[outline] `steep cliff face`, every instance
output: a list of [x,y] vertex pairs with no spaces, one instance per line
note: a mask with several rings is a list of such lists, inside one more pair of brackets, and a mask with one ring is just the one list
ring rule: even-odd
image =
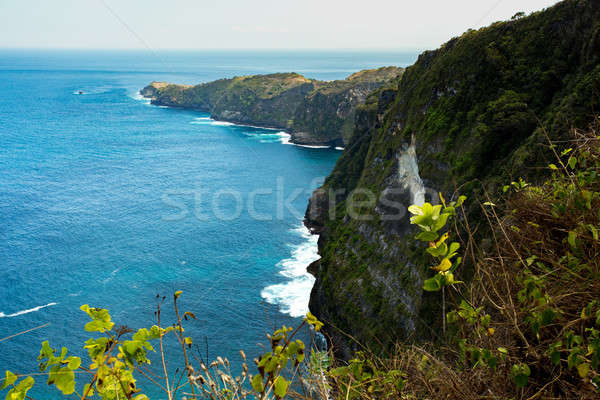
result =
[[[328,325],[338,351],[348,354],[358,346],[338,332],[346,332],[362,343],[382,349],[409,337],[433,337],[436,331],[437,297],[423,295],[422,282],[430,273],[423,251],[414,243],[406,209],[410,204],[433,200],[439,190],[449,199],[457,191],[470,197],[473,204],[483,187],[493,192],[502,184],[522,175],[534,179],[546,161],[547,142],[543,127],[551,138],[558,139],[572,127],[585,127],[597,114],[600,104],[600,4],[591,0],[567,0],[553,7],[524,18],[498,23],[451,40],[437,50],[423,53],[398,81],[396,86],[378,90],[357,111],[354,133],[331,175],[311,198],[306,216],[306,225],[321,235],[318,246],[322,258],[309,267],[317,279],[311,297],[310,309]],[[471,223],[476,226],[478,215],[473,205]]]
[[144,96],[152,99],[152,104],[188,108],[211,113],[213,118],[224,121],[282,129],[291,133],[293,142],[300,144],[342,146],[347,142],[351,134],[356,107],[364,102],[368,94],[400,75],[403,69],[394,67],[386,67],[373,70],[367,70],[356,73],[343,80],[326,82],[309,79],[294,73],[246,76],[220,80],[194,86],[173,85],[162,82],[153,82],[139,92]]

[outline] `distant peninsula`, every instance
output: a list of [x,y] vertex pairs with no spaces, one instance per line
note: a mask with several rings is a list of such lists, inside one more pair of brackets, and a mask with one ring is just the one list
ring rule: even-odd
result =
[[357,107],[363,104],[371,92],[382,87],[395,84],[404,71],[403,68],[390,66],[354,73],[343,80],[325,81],[310,79],[296,73],[282,73],[236,77],[195,85],[181,85],[162,82],[152,82],[140,91],[141,96],[151,99],[151,104],[190,109],[210,113],[213,119],[229,122],[281,129],[289,133],[293,143],[307,145],[344,146],[350,139],[354,126],[354,118]]

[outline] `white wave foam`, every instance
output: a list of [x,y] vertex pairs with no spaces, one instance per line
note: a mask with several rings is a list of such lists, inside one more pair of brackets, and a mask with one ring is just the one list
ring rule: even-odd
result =
[[118,87],[110,86],[98,86],[100,87],[88,88],[80,88],[76,89],[71,93],[74,95],[92,95],[103,94],[108,92],[117,88]]
[[[267,133],[263,134],[251,133],[244,133],[245,136],[259,139],[261,143],[271,143],[279,141],[281,144],[292,145],[300,147],[316,149],[329,149],[332,147],[325,145],[308,145],[298,144],[291,142],[291,135],[283,130],[276,133]],[[246,127],[264,130],[276,130],[278,129],[247,125],[215,120],[209,117],[198,117],[189,123],[201,125],[208,124],[215,126],[233,126]],[[343,150],[343,147],[336,147],[335,150]],[[162,108],[167,106],[158,106]],[[280,140],[269,140],[272,139],[279,139]]]
[[129,94],[129,97],[137,101],[150,105],[151,103],[151,99],[146,97],[142,96],[140,92],[136,92],[132,94]]
[[247,127],[256,129],[267,130],[273,130],[273,131],[277,130],[277,128],[273,128],[257,126],[253,125],[239,124],[232,123],[232,125],[243,127]]
[[264,133],[246,132],[242,132],[243,135],[252,140],[257,140],[261,143],[281,143],[283,138],[287,136],[287,134],[282,135],[279,133]]
[[343,147],[338,147],[340,146],[336,147],[335,146],[335,150],[343,151],[345,148]]
[[194,121],[190,121],[190,124],[203,125],[211,125],[216,121],[209,117],[197,117],[192,120]]
[[211,123],[211,125],[220,126],[229,126],[236,125],[230,122],[223,121],[219,121],[213,120]]
[[283,131],[281,131],[276,134],[282,138],[280,140],[282,144],[292,145],[295,144],[290,142],[291,138],[291,135]]
[[310,148],[317,149],[328,149],[331,147],[329,146],[311,145],[307,145],[299,144],[291,142],[291,135],[283,131],[278,133],[282,138],[281,141],[282,144],[292,145],[300,147]]
[[33,308],[20,311],[10,314],[6,314],[2,312],[0,312],[0,318],[10,318],[38,311],[44,308],[54,306],[58,304],[53,302],[52,302],[45,305],[38,306]]
[[112,280],[120,270],[120,268],[116,268],[116,269],[112,271],[108,277],[102,281],[103,283],[104,284],[105,284]]
[[319,149],[329,149],[330,147],[331,146],[313,145],[309,145],[295,144],[296,146],[308,148]]
[[289,279],[286,283],[271,285],[262,290],[261,295],[268,303],[278,305],[282,313],[286,313],[293,317],[300,317],[306,314],[308,310],[308,306],[311,290],[315,280],[313,276],[306,271],[307,266],[314,261],[320,258],[317,252],[318,248],[317,244],[318,236],[311,234],[303,225],[293,230],[303,238],[303,242],[293,248],[290,257],[279,262],[277,266],[281,268],[280,274]]

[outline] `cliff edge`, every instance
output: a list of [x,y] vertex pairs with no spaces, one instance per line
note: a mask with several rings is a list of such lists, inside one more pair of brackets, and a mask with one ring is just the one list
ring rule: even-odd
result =
[[[593,0],[567,0],[545,10],[469,32],[451,40],[435,51],[426,51],[393,85],[377,90],[357,109],[353,134],[331,174],[311,198],[306,214],[306,225],[321,236],[319,242],[320,259],[308,268],[317,278],[310,299],[310,310],[323,321],[337,351],[347,356],[360,347],[356,341],[375,349],[390,349],[396,342],[408,339],[434,339],[439,331],[434,315],[440,315],[439,302],[422,290],[423,280],[431,274],[424,252],[414,240],[406,209],[411,204],[437,200],[437,193],[441,191],[448,200],[458,193],[468,195],[472,209],[468,210],[471,227],[475,232],[484,222],[477,205],[483,191],[494,194],[504,185],[522,176],[535,181],[551,161],[547,139],[562,140],[572,127],[586,128],[600,108],[600,6]],[[457,271],[459,279],[468,279],[468,265]]]

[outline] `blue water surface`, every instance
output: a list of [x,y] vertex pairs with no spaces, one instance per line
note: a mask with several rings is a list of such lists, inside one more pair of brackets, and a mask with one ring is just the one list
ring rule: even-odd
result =
[[[137,91],[154,79],[191,84],[244,74],[294,71],[316,79],[340,79],[360,69],[391,65],[405,66],[415,61],[416,53],[386,52],[168,52],[0,50],[0,295],[0,339],[49,322],[47,327],[0,342],[0,373],[7,369],[20,373],[36,372],[40,342],[50,340],[53,347],[67,346],[74,354],[83,355],[81,343],[92,335],[82,330],[87,318],[79,308],[83,303],[109,309],[115,321],[135,329],[155,324],[156,295],[165,296],[163,321],[172,322],[172,293],[182,289],[181,308],[194,312],[197,318],[187,323],[187,333],[209,350],[209,356],[227,356],[239,367],[238,349],[245,349],[251,358],[260,353],[265,332],[278,324],[296,325],[308,295],[301,265],[314,257],[314,240],[302,231],[301,221],[310,193],[329,174],[340,152],[332,149],[315,149],[283,144],[286,136],[276,131],[216,123],[207,114],[152,106],[139,98]],[[55,389],[46,386],[41,376],[32,393],[38,399],[62,398]],[[165,398],[157,388],[142,381],[138,382],[152,398]],[[170,345],[169,361],[173,367],[180,361]]]

